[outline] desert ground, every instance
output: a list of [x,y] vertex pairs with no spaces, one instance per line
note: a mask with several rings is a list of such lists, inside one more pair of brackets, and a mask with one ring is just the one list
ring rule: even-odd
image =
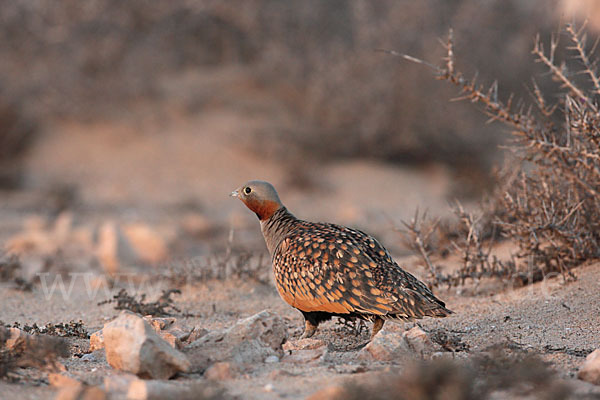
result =
[[[7,326],[45,325],[81,321],[86,332],[91,335],[120,314],[114,303],[98,304],[114,297],[122,288],[135,297],[145,293],[147,301],[155,301],[165,289],[180,289],[168,311],[178,328],[199,333],[197,340],[266,310],[284,323],[286,345],[301,343],[295,347],[277,351],[275,360],[227,358],[226,353],[184,342],[182,351],[194,359],[192,372],[178,374],[173,381],[182,386],[194,381],[223,390],[219,395],[240,398],[304,398],[331,386],[377,382],[378,377],[404,373],[422,360],[454,360],[458,363],[483,354],[496,354],[492,349],[538,356],[552,373],[552,383],[561,382],[569,387],[574,398],[600,396],[600,388],[576,379],[586,355],[597,348],[600,298],[600,267],[592,263],[575,269],[575,281],[557,275],[523,288],[498,280],[484,279],[455,287],[438,287],[433,290],[455,313],[448,318],[396,324],[388,322],[380,334],[387,342],[417,326],[428,334],[427,342],[422,349],[389,356],[373,356],[365,350],[370,326],[344,325],[335,319],[323,324],[308,344],[298,340],[304,326],[301,314],[283,302],[275,289],[270,264],[256,217],[228,193],[251,177],[272,181],[288,208],[304,219],[330,221],[360,228],[378,237],[389,249],[397,262],[416,276],[425,279],[428,272],[420,258],[407,248],[398,230],[402,220],[409,220],[417,207],[442,215],[449,215],[448,196],[452,179],[437,166],[418,171],[370,161],[336,162],[319,169],[305,165],[310,187],[300,187],[276,164],[248,154],[238,145],[239,126],[248,125],[233,115],[220,114],[185,123],[173,118],[165,126],[146,125],[143,129],[169,130],[170,135],[134,135],[141,126],[68,124],[56,126],[33,150],[30,159],[31,179],[52,183],[59,178],[71,187],[83,188],[68,196],[60,210],[53,209],[61,192],[24,190],[7,194],[0,211],[2,240],[8,247],[21,252],[19,270],[0,284],[0,320]],[[103,385],[105,378],[128,375],[108,365],[102,349],[89,353],[89,338],[67,336],[70,355],[59,360],[66,368],[62,373],[88,385]],[[28,368],[12,370],[8,379],[0,382],[1,398],[41,398],[53,397],[60,389],[48,384],[49,368]],[[499,398],[518,396],[546,398],[549,388],[524,388],[497,390]],[[211,140],[199,139],[190,131],[192,127],[215,133]],[[461,264],[459,255],[450,255],[444,263],[449,270]],[[226,372],[206,373],[218,361],[227,365]],[[507,253],[515,250],[510,243],[500,243],[496,251]],[[28,289],[14,282],[14,275],[32,283]],[[135,158],[130,157],[132,147],[136,147]],[[64,281],[62,290],[56,279]]]
[[[0,1],[0,327],[0,399],[393,399],[600,399],[600,201],[599,130],[596,37],[600,35],[600,9],[594,1],[548,0],[326,1],[279,2],[270,0],[149,2],[141,0]],[[336,223],[365,231],[379,240],[401,267],[423,281],[454,312],[446,318],[387,323],[370,341],[371,322],[333,320],[322,323],[314,337],[302,340],[303,316],[279,298],[270,259],[256,216],[229,193],[255,178],[273,183],[286,207],[300,219]]]

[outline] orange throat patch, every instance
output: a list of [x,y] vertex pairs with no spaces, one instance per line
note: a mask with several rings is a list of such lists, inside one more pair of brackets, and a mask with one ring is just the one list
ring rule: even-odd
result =
[[269,218],[282,206],[277,202],[269,200],[260,201],[255,199],[249,199],[247,200],[243,200],[245,204],[250,210],[254,212],[261,221]]

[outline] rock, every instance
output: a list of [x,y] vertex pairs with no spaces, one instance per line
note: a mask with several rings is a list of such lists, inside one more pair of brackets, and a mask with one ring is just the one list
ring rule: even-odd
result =
[[184,341],[191,343],[199,339],[204,336],[208,333],[208,330],[207,330],[203,328],[200,328],[194,327],[190,333],[189,337],[181,340]]
[[190,337],[193,330],[185,328],[175,327],[171,329],[170,328],[168,332],[174,336],[179,342],[183,342],[189,340]]
[[172,347],[176,349],[182,349],[183,345],[181,341],[175,336],[171,333],[169,332],[161,331],[157,334],[164,340]]
[[148,225],[141,223],[134,223],[123,226],[123,230],[131,245],[134,249],[139,260],[153,264],[160,262],[166,259],[168,254],[168,247],[163,237],[155,230]]
[[234,379],[237,375],[237,371],[235,367],[232,363],[228,362],[217,362],[212,365],[205,371],[204,376],[207,379],[216,380],[218,381]]
[[383,330],[375,336],[372,341],[365,346],[359,353],[359,358],[366,360],[391,361],[399,358],[431,356],[435,353],[441,350],[440,346],[433,343],[429,338],[428,334],[416,325],[415,327],[407,331],[403,332]]
[[278,356],[273,355],[268,357],[263,361],[268,364],[269,363],[278,363],[280,361]]
[[420,327],[416,326],[411,329],[407,331],[403,334],[406,340],[409,345],[416,353],[421,354],[427,351],[434,351],[434,345],[429,338],[426,332],[420,328]]
[[152,380],[148,381],[140,380],[134,380],[131,383],[126,394],[126,399],[137,400],[153,400],[174,399],[181,400],[212,399],[220,399],[225,398],[223,391],[213,384],[207,384],[204,382],[193,382],[189,383],[171,382]]
[[174,318],[158,318],[150,316],[144,316],[144,320],[150,324],[157,334],[173,347],[177,349],[183,349],[183,341],[188,339],[193,330],[189,329],[185,329],[175,326],[177,320]]
[[305,399],[308,400],[342,400],[347,399],[353,397],[349,390],[342,386],[337,385],[333,385],[320,390]]
[[578,378],[582,380],[596,385],[600,385],[600,349],[597,349],[591,353],[587,356],[585,361],[578,373]]
[[[81,361],[88,362],[94,362],[98,361],[98,359],[96,355],[95,355],[93,351],[92,353],[85,354],[81,357]],[[96,351],[98,351],[97,349]]]
[[55,398],[55,400],[106,400],[108,397],[105,391],[95,386],[88,386],[82,385],[78,387],[69,386],[62,388]]
[[130,374],[119,374],[115,375],[106,376],[103,382],[103,386],[106,391],[112,395],[117,394],[126,394],[132,382],[140,380],[136,375]]
[[249,340],[257,339],[263,344],[278,352],[282,350],[282,345],[287,336],[287,329],[283,320],[277,315],[266,310],[245,319],[240,320],[233,326],[225,332],[225,340],[232,345],[238,345]]
[[321,347],[316,349],[312,349],[300,350],[292,351],[291,354],[286,353],[283,358],[281,362],[294,363],[308,363],[319,360],[325,355],[327,351],[326,347]]
[[89,347],[90,352],[105,348],[104,347],[104,339],[103,332],[104,331],[100,330],[95,332],[90,335],[90,349]]
[[66,375],[58,373],[48,373],[48,380],[51,386],[60,388],[63,387],[78,387],[82,386],[82,383],[75,379]]
[[202,214],[196,213],[187,213],[183,218],[181,222],[181,226],[183,230],[186,234],[199,237],[207,235],[215,231],[216,229],[215,224]]
[[277,356],[277,353],[270,347],[266,346],[259,340],[248,340],[238,344],[231,349],[229,359],[237,363],[244,364],[256,364],[264,362],[265,359],[271,356]]
[[6,348],[9,350],[13,350],[20,347],[24,346],[30,336],[30,335],[23,331],[17,328],[8,328],[9,336],[5,343]]
[[115,221],[111,220],[106,220],[100,227],[98,233],[98,239],[95,252],[97,258],[106,273],[112,275],[118,272],[119,265],[123,263],[134,262],[136,261],[134,250],[119,228]]
[[287,329],[283,320],[277,315],[266,310],[248,318],[240,320],[234,325],[227,329],[209,332],[187,346],[186,352],[192,360],[195,370],[202,370],[206,365],[207,357],[213,361],[229,361],[241,364],[259,364],[271,356],[281,356],[283,352],[281,346],[287,336]]
[[325,341],[318,339],[309,338],[300,339],[284,343],[282,347],[284,351],[316,349],[327,345]]
[[118,318],[104,326],[103,332],[107,362],[114,368],[134,373],[139,376],[161,379],[167,379],[179,372],[187,372],[190,368],[190,363],[184,354],[173,348],[159,336],[155,332],[142,318],[130,312],[125,311],[120,314]]
[[390,361],[400,358],[412,357],[414,353],[410,347],[407,340],[403,334],[393,332],[381,331],[359,352],[358,357],[365,360]]
[[277,380],[296,376],[298,375],[285,370],[279,369],[275,369],[277,370],[274,370],[270,373],[269,374],[267,378],[269,380]]
[[149,315],[148,316],[144,316],[143,319],[149,323],[154,329],[157,333],[170,327],[177,321],[176,318],[168,317],[170,318],[153,317]]

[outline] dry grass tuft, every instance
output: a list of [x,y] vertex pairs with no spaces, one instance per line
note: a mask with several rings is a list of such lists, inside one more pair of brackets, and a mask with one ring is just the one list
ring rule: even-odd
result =
[[[478,219],[458,205],[456,213],[465,234],[454,246],[463,254],[464,266],[453,276],[433,275],[433,284],[458,284],[469,278],[492,276],[521,280],[523,284],[538,281],[551,274],[559,274],[566,278],[574,278],[572,268],[586,261],[600,258],[600,117],[597,104],[600,87],[596,62],[592,60],[596,46],[588,47],[584,28],[577,30],[573,25],[566,25],[566,36],[570,42],[566,49],[574,53],[574,58],[579,61],[578,69],[557,61],[558,39],[553,37],[548,51],[538,36],[535,41],[533,51],[537,61],[545,66],[554,80],[560,83],[561,91],[556,104],[549,104],[534,80],[532,91],[534,105],[526,106],[524,102],[515,103],[512,96],[505,102],[498,99],[498,86],[496,82],[487,88],[473,80],[466,79],[455,67],[454,45],[451,30],[446,46],[445,66],[437,67],[409,56],[393,53],[412,61],[430,66],[437,72],[437,77],[461,88],[461,98],[481,105],[491,121],[499,121],[511,129],[512,143],[504,149],[509,155],[503,173],[499,174],[499,185]],[[513,259],[500,261],[487,249],[490,240],[496,240],[498,235],[516,242],[519,248]],[[419,244],[431,237],[433,233],[422,234],[421,222],[415,218],[407,227],[415,247],[428,249],[426,244]],[[431,262],[429,251],[419,251],[432,272],[436,271]],[[577,74],[586,76],[589,82],[585,85],[573,79]],[[491,225],[494,229],[485,246],[485,232]]]

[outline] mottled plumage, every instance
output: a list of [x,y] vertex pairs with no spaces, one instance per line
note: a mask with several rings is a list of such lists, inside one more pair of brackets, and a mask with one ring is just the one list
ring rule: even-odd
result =
[[306,321],[304,337],[312,336],[320,322],[336,316],[348,319],[359,318],[374,322],[372,337],[381,329],[385,320],[414,320],[425,316],[444,317],[452,313],[424,284],[393,261],[386,249],[374,238],[361,231],[334,224],[308,222],[296,218],[283,206],[275,190],[268,182],[250,181],[232,194],[242,200],[260,219],[262,231],[272,259],[277,289],[285,301],[302,312]]

